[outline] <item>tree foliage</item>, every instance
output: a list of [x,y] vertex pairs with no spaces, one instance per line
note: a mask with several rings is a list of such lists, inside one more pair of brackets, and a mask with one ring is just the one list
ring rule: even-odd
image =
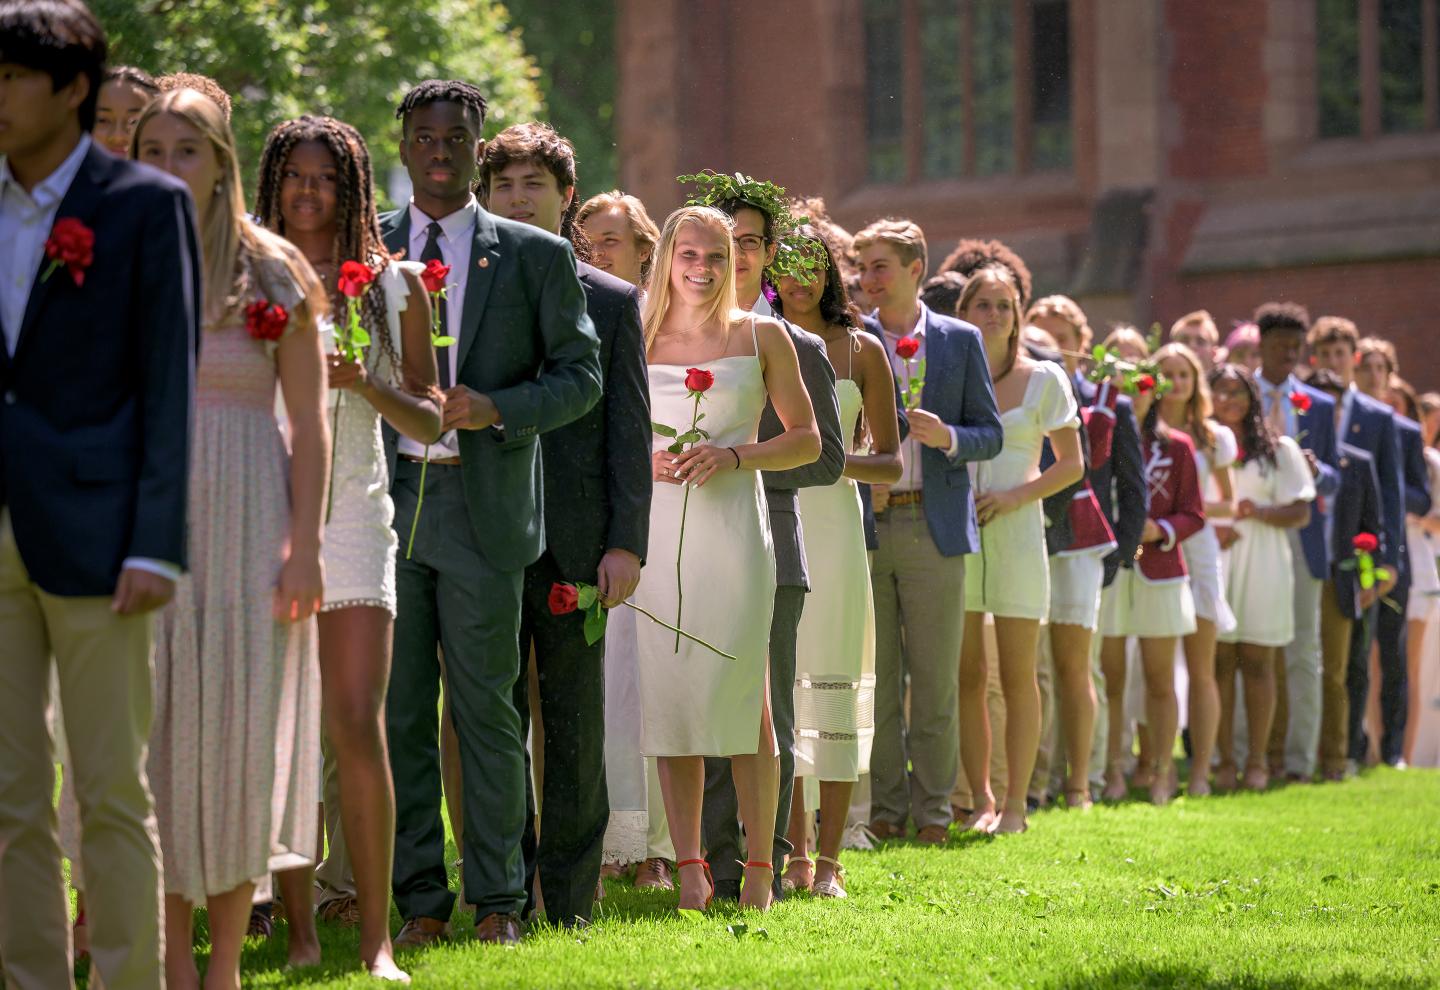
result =
[[491,103],[486,133],[544,114],[537,67],[526,53],[505,6],[495,0],[432,0],[424,5],[381,0],[90,0],[110,36],[113,63],[135,64],[155,74],[186,70],[212,76],[231,94],[234,104],[233,124],[248,182],[252,180],[266,134],[274,124],[305,112],[327,113],[355,125],[371,144],[382,201],[389,169],[397,160],[398,126],[392,108],[406,89],[425,78],[459,78],[478,85]]

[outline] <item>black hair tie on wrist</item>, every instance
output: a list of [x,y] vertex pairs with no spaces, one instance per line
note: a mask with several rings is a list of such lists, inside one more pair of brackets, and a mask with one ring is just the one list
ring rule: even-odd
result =
[[730,449],[735,458],[736,464],[736,470],[740,469],[741,463],[741,459],[737,449],[733,445]]

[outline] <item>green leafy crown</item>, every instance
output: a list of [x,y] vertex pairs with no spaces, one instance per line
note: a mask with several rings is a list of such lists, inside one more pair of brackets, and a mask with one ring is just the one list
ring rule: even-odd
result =
[[824,275],[826,260],[823,247],[815,240],[801,236],[798,229],[810,222],[808,216],[796,216],[791,213],[785,189],[769,181],[759,180],[741,173],[721,174],[708,169],[699,173],[677,176],[677,182],[698,186],[685,205],[713,206],[731,200],[741,201],[765,213],[770,218],[776,250],[775,260],[766,268],[766,274],[774,284],[783,276],[790,276],[801,282],[808,283]]

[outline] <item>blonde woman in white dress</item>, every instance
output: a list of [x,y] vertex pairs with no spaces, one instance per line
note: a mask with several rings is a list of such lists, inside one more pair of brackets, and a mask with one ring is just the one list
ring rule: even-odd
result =
[[[799,624],[795,694],[795,759],[797,780],[818,781],[820,824],[815,862],[809,858],[809,818],[815,807],[806,803],[807,787],[796,787],[787,835],[794,849],[784,878],[793,889],[811,889],[819,897],[845,897],[843,873],[838,860],[852,791],[860,775],[867,773],[874,730],[875,636],[873,600],[857,482],[888,485],[900,479],[902,470],[893,375],[884,346],[864,329],[848,297],[832,247],[818,230],[806,227],[800,233],[820,243],[825,250],[826,272],[806,284],[788,276],[781,279],[776,307],[789,321],[823,338],[835,373],[842,429],[848,439],[845,472],[834,485],[799,489],[805,558],[814,583]],[[868,450],[861,442],[868,433]]]
[[[638,627],[643,753],[658,757],[660,782],[677,858],[681,909],[706,909],[715,891],[700,849],[705,756],[729,756],[750,850],[772,849],[778,794],[778,758],[766,691],[768,638],[775,583],[775,564],[759,471],[796,468],[819,458],[820,438],[792,342],[779,322],[739,311],[736,306],[732,220],[709,207],[683,207],[666,220],[644,309],[652,420],[686,432],[697,409],[694,386],[711,376],[699,406],[709,438],[673,455],[666,449],[673,441],[657,434],[653,457],[654,496],[652,504],[649,559],[635,597],[639,604],[660,617],[673,620],[686,604],[680,623],[687,631],[737,658],[730,660],[645,620]],[[740,906],[769,909],[774,874],[772,862],[747,862]],[[756,443],[758,425],[768,397],[785,429],[776,438]]]
[[[963,828],[1012,834],[1026,830],[1026,796],[1037,756],[1041,727],[1041,704],[1036,671],[1039,627],[1049,610],[1049,571],[1041,500],[1081,479],[1085,471],[1078,433],[1079,411],[1063,366],[1032,360],[1020,346],[1020,294],[1012,275],[1001,267],[986,267],[973,273],[961,296],[957,315],[980,328],[1004,432],[1004,446],[996,459],[970,464],[981,537],[980,552],[966,557],[965,626],[959,669],[961,756],[974,807]],[[986,694],[988,672],[984,646],[985,615],[994,616],[1000,678],[1006,713],[1004,737],[1008,777],[1004,808],[997,810],[989,779],[991,743]],[[1055,455],[1054,463],[1040,472],[1041,449],[1048,436]]]

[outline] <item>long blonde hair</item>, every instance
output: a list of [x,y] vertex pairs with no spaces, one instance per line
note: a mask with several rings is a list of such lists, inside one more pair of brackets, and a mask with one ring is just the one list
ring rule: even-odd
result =
[[1003,368],[994,375],[995,382],[1003,379],[1012,369],[1017,360],[1023,319],[1020,304],[1020,294],[1017,281],[1009,269],[999,265],[985,265],[970,274],[956,305],[956,312],[962,319],[982,286],[988,282],[995,282],[1008,290],[1012,306],[1012,326],[1008,337],[1006,357]]
[[665,222],[655,254],[655,261],[642,315],[646,348],[648,352],[669,309],[671,291],[670,278],[677,237],[682,227],[691,224],[716,228],[723,236],[727,258],[719,290],[705,316],[705,321],[720,317],[728,322],[738,306],[736,292],[733,241],[734,222],[731,218],[719,210],[706,206],[685,206],[671,213]]
[[161,114],[171,114],[195,128],[209,142],[217,158],[220,173],[217,186],[204,215],[199,218],[206,326],[214,326],[240,304],[247,280],[242,257],[265,259],[283,263],[301,287],[314,282],[314,275],[297,267],[302,260],[296,251],[286,249],[285,241],[248,220],[234,136],[222,109],[214,100],[195,90],[182,88],[164,92],[146,105],[132,133],[131,157],[138,157],[140,139],[147,122]]
[[1190,368],[1194,384],[1191,395],[1185,405],[1184,429],[1191,436],[1202,451],[1208,454],[1214,451],[1215,437],[1210,422],[1213,412],[1213,403],[1207,378],[1199,359],[1193,350],[1183,343],[1172,341],[1159,348],[1152,359],[1157,367],[1168,359],[1174,358],[1184,361]]

